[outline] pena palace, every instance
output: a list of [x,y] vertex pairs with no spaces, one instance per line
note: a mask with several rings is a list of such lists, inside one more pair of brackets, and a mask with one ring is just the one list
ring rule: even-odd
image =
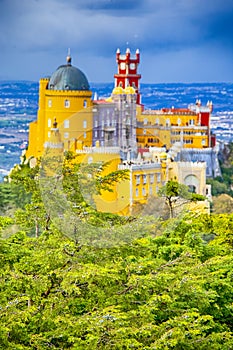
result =
[[105,99],[99,99],[97,95],[92,92],[86,76],[82,71],[71,64],[71,55],[67,56],[66,63],[58,67],[50,77],[40,79],[39,94],[39,106],[36,120],[30,124],[28,149],[25,154],[27,160],[32,165],[48,151],[61,154],[67,151],[77,154],[79,161],[87,163],[109,162],[105,172],[128,169],[130,177],[114,185],[112,192],[103,191],[101,195],[95,196],[96,210],[129,215],[137,204],[147,204],[158,196],[158,191],[169,180],[173,179],[188,186],[191,191],[210,199],[211,195],[210,185],[206,185],[206,178],[211,178],[220,174],[217,156],[216,140],[210,129],[210,120],[213,107],[212,102],[208,101],[206,105],[202,105],[200,99],[185,108],[171,107],[154,110],[148,109],[142,103],[140,92],[140,82],[141,76],[138,72],[140,61],[140,53],[138,49],[133,55],[128,47],[125,53],[121,53],[119,48],[116,53],[117,72],[114,76],[114,87],[110,96]]

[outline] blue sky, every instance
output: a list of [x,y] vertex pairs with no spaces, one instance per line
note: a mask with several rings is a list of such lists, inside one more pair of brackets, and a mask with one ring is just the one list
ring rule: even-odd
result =
[[233,0],[0,0],[0,79],[31,80],[38,81],[40,77],[49,76],[59,65],[64,64],[68,48],[71,48],[72,63],[83,71],[90,82],[113,82],[113,76],[116,71],[115,53],[118,46],[123,54],[128,46],[133,54],[138,47],[141,53],[141,63],[138,70],[142,75],[141,83],[188,82],[233,82]]

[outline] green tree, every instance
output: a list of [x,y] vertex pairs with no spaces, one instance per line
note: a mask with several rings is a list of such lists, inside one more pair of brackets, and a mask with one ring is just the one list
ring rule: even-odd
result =
[[[174,219],[163,222],[152,217],[139,218],[128,225],[112,226],[112,235],[117,233],[127,235],[143,230],[144,235],[124,244],[109,249],[80,245],[75,241],[67,238],[51,225],[50,233],[45,232],[36,239],[28,237],[24,232],[19,232],[7,239],[0,241],[1,266],[0,292],[1,298],[0,321],[0,341],[3,348],[10,349],[49,349],[47,348],[92,350],[99,349],[162,349],[175,350],[185,349],[230,349],[233,345],[232,307],[233,299],[232,272],[233,267],[232,244],[232,215],[197,216],[188,214],[181,220]],[[204,238],[209,234],[214,235],[214,239],[208,241]]]
[[175,205],[179,200],[183,199],[187,200],[191,200],[192,196],[188,189],[188,187],[173,180],[169,180],[159,191],[159,196],[164,197],[165,201],[169,208],[170,216],[172,219],[174,216],[174,211]]

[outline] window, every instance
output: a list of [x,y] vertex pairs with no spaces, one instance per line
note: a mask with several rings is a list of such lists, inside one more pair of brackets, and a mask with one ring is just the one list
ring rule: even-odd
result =
[[70,106],[70,101],[69,100],[65,100],[64,103],[65,108],[69,108]]
[[87,106],[87,100],[84,100],[83,103],[83,107],[86,108]]
[[149,194],[152,195],[153,193],[153,189],[151,185],[149,188]]
[[83,122],[83,128],[87,128],[87,121],[85,119]]
[[153,184],[154,182],[154,174],[150,174],[150,183]]
[[135,69],[136,65],[135,67],[135,63],[131,63],[130,65],[130,69]]
[[140,175],[136,175],[136,185],[139,185],[140,183]]
[[161,174],[159,172],[157,175],[157,181],[158,183],[161,182]]
[[51,119],[48,119],[48,127],[51,128]]
[[147,182],[147,175],[144,174],[143,177],[143,184],[146,184]]
[[142,188],[142,195],[145,196],[146,195],[146,191],[145,188]]
[[64,128],[69,128],[69,120],[64,120]]
[[52,107],[52,100],[50,98],[48,101],[48,106],[49,108]]
[[98,132],[96,130],[95,132],[95,138],[99,137],[98,136]]
[[195,120],[194,119],[190,119],[189,121],[189,125],[194,125],[195,124]]
[[69,137],[69,133],[67,132],[64,133],[64,138],[68,138]]
[[86,136],[86,132],[83,133],[83,138],[85,139],[87,135]]
[[148,121],[145,117],[144,121],[144,125],[147,125]]
[[48,133],[48,138],[50,138],[51,134],[50,130]]
[[98,127],[98,120],[95,120],[95,127]]
[[135,194],[136,192],[136,197],[138,197],[139,193],[138,187],[137,189],[136,187],[136,191]]

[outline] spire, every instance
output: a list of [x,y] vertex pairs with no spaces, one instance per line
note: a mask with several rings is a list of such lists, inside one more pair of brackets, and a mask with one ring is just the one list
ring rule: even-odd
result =
[[71,61],[70,48],[68,48],[68,53],[66,58],[67,64],[67,65],[71,65]]

